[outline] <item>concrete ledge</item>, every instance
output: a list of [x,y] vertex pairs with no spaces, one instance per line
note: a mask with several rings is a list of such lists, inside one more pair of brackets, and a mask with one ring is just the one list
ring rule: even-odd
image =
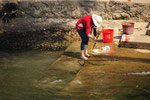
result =
[[122,47],[128,48],[139,49],[146,49],[150,50],[150,43],[144,43],[140,42],[142,43],[136,42],[121,42],[120,45]]
[[[146,49],[150,50],[150,36],[146,35],[147,28],[146,27],[148,23],[135,23],[134,33],[129,35],[125,34],[122,35],[122,40],[120,44],[121,47],[131,48],[140,49]],[[126,42],[126,37],[129,37],[129,40],[127,41]]]

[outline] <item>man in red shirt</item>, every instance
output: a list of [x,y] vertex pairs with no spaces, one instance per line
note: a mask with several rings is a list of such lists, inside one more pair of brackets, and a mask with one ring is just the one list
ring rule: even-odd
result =
[[87,51],[88,44],[89,38],[94,39],[92,40],[96,40],[96,37],[90,34],[92,29],[100,26],[101,21],[102,23],[102,19],[101,17],[94,14],[92,15],[88,15],[83,17],[77,21],[76,26],[77,32],[78,32],[80,36],[82,41],[81,42],[81,56],[80,58],[85,60],[89,59],[87,58],[90,57],[90,56]]

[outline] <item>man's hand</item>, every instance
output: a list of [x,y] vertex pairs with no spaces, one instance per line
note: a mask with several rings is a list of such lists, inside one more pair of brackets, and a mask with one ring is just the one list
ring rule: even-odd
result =
[[92,35],[88,35],[88,37],[94,40],[96,40],[96,37]]
[[94,40],[96,40],[96,37],[94,36],[91,38]]

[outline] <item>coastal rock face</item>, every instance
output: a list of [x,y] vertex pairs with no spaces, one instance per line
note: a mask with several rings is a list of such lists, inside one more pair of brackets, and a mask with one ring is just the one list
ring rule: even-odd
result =
[[[39,1],[31,0],[20,0],[17,2],[15,2],[18,6],[17,16],[9,21],[9,23],[4,24],[0,19],[0,49],[3,48],[9,49],[22,50],[23,48],[27,48],[31,49],[35,48],[47,50],[56,50],[65,48],[70,43],[76,39],[80,39],[76,31],[75,26],[76,23],[78,19],[86,15],[93,14],[101,15],[104,20],[126,20],[145,21],[149,21],[150,19],[150,4],[139,3],[123,2],[116,2],[114,1],[106,2],[98,0],[93,1],[81,0],[63,0],[65,1],[59,0],[37,0]],[[0,2],[0,10],[7,3],[5,2]]]
[[[129,2],[118,2],[112,1],[108,2],[100,1],[91,1],[79,0],[69,1],[71,0],[65,1],[39,1],[35,2],[31,0],[31,1],[18,2],[18,4],[20,12],[19,17],[28,18],[66,18],[77,19],[89,14],[93,14],[94,13],[102,16],[103,19],[127,19],[138,18],[139,20],[139,16],[142,20],[149,19],[148,16],[149,14],[150,16],[150,4],[133,3]],[[118,15],[114,17],[114,13]]]
[[4,24],[1,22],[0,21],[1,26],[0,27],[0,50],[6,50],[10,51],[23,50],[35,49],[46,50],[52,50],[50,51],[57,50],[61,50],[66,48],[70,43],[76,39],[80,38],[79,37],[77,33],[75,28],[74,28],[68,23],[74,23],[74,25],[76,21],[70,19],[66,19],[65,21],[62,19],[43,19],[25,18],[14,18],[16,19],[12,19],[9,23]]
[[[102,16],[103,19],[130,19],[135,18],[139,19],[146,20],[150,19],[149,17],[150,13],[150,4],[142,3],[123,2],[109,1],[109,2],[97,0],[93,1],[81,0],[62,0],[58,1],[52,0],[53,1],[43,0],[39,0],[37,1],[33,0],[27,1],[21,0],[17,2],[17,3],[19,7],[19,11],[18,16],[20,18],[65,18],[74,19],[78,19],[86,15],[92,14],[94,13]],[[5,6],[5,3],[1,2],[1,7],[0,7],[1,9],[4,4]]]

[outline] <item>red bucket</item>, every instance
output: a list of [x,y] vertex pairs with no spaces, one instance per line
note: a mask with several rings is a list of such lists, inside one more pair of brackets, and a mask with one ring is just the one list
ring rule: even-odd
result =
[[133,34],[134,30],[134,23],[132,22],[126,22],[128,23],[124,23],[122,24],[123,30],[123,34]]
[[102,29],[103,41],[105,43],[109,43],[113,42],[113,34],[114,30],[112,29],[104,29],[103,31]]

